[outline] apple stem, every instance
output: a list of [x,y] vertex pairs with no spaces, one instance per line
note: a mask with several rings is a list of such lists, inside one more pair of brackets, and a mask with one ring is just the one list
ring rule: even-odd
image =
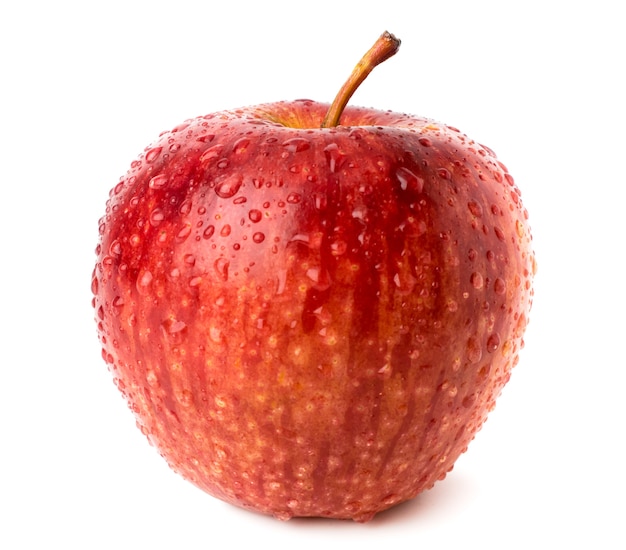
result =
[[369,49],[355,67],[347,80],[342,86],[330,107],[321,125],[322,128],[336,127],[343,111],[349,100],[356,90],[376,66],[393,56],[399,49],[401,41],[392,34],[386,31],[377,39],[373,46]]

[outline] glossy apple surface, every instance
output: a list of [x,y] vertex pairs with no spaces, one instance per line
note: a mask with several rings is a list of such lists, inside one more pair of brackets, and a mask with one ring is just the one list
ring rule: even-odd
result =
[[516,364],[531,303],[534,260],[526,212],[512,178],[492,152],[453,128],[423,118],[354,107],[345,108],[339,127],[319,128],[329,105],[305,100],[262,105],[195,118],[164,134],[141,154],[111,193],[101,225],[93,282],[94,304],[104,356],[141,429],[175,471],[210,494],[237,505],[284,519],[294,516],[323,516],[367,521],[377,512],[417,495],[445,476],[479,429]]

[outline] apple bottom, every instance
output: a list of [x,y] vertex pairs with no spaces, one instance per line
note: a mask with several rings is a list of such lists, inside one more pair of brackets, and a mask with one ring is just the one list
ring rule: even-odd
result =
[[[387,339],[358,338],[290,329],[277,336],[268,329],[269,346],[259,347],[260,338],[249,340],[245,330],[232,330],[227,339],[215,331],[215,316],[205,317],[198,311],[196,322],[211,329],[189,331],[180,347],[170,341],[168,355],[157,363],[141,351],[162,347],[169,337],[137,334],[139,340],[149,338],[135,349],[140,358],[131,370],[122,363],[114,368],[115,376],[134,383],[120,385],[138,416],[140,428],[176,472],[209,494],[235,505],[286,520],[295,516],[343,518],[366,522],[379,512],[415,496],[445,477],[484,421],[506,381],[516,358],[505,350],[461,364],[458,358],[467,355],[467,342],[442,334],[435,341],[431,358],[426,350],[418,357],[412,344],[419,336],[412,331],[390,330]],[[264,324],[267,328],[274,322],[289,326],[290,302],[277,300]],[[195,340],[193,335],[208,332],[214,337]]]

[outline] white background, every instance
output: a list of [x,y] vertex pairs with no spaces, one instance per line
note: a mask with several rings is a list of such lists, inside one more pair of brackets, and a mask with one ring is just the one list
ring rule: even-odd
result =
[[[626,321],[624,292],[626,131],[625,36],[619,1],[401,1],[223,1],[79,2],[78,0],[3,2],[0,19],[0,547],[7,550],[27,548],[245,548],[368,548],[406,545],[415,548],[625,548],[624,406]],[[91,306],[90,281],[99,220],[109,191],[139,152],[160,133],[189,117],[260,102],[306,97],[329,102],[356,62],[386,28],[404,41],[399,54],[374,71],[350,103],[424,115],[453,125],[494,149],[516,178],[530,213],[539,265],[535,303],[521,361],[488,422],[447,479],[432,490],[365,525],[329,520],[293,520],[287,523],[245,512],[211,498],[173,474],[139,433],[100,356]]]

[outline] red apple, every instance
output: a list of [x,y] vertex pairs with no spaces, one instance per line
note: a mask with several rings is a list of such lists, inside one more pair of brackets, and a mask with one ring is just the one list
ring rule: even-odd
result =
[[535,266],[526,212],[513,179],[492,151],[454,128],[420,117],[345,105],[352,92],[376,63],[395,53],[400,42],[386,32],[362,60],[332,106],[305,100],[260,105],[194,118],[163,134],[132,163],[129,171],[112,190],[102,220],[92,287],[103,356],[135,415],[140,429],[176,472],[210,494],[234,504],[283,519],[295,516],[319,516],[367,521],[378,512],[413,497],[444,477],[481,427],[517,361],[532,300],[532,280]]

